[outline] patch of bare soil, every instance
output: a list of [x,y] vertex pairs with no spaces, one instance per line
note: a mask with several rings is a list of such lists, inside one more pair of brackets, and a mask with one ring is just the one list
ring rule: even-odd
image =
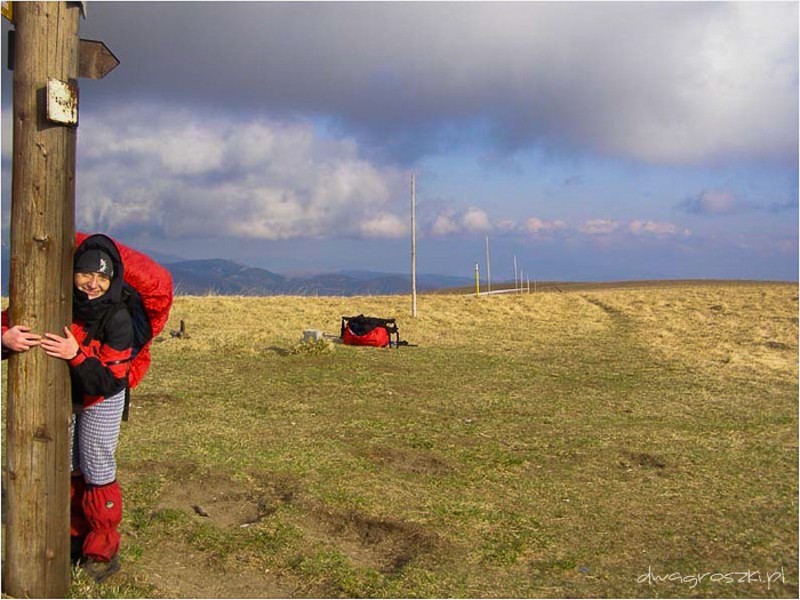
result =
[[[281,503],[291,502],[298,490],[296,482],[282,475],[261,475],[244,481],[235,479],[224,473],[210,473],[192,465],[172,465],[147,461],[129,474],[134,480],[140,472],[164,474],[167,480],[154,507],[154,512],[170,509],[186,512],[196,519],[206,519],[219,528],[248,527],[273,513]],[[131,574],[156,588],[161,596],[171,598],[285,598],[294,596],[294,588],[283,579],[252,563],[225,563],[194,548],[179,535],[143,553],[140,559],[130,565]]]
[[354,566],[374,569],[385,574],[394,574],[399,572],[410,562],[432,551],[438,544],[438,539],[424,529],[421,525],[390,519],[381,519],[361,514],[355,511],[343,512],[320,508],[309,512],[301,526],[307,538],[316,541],[326,547],[333,547],[347,557]]
[[436,476],[447,475],[453,469],[446,461],[430,452],[408,449],[403,449],[384,447],[372,447],[363,453],[368,459],[380,464],[389,466],[399,471]]
[[177,509],[193,513],[196,517],[209,519],[213,524],[221,528],[240,527],[251,525],[273,513],[281,502],[285,502],[291,499],[295,492],[293,486],[285,481],[270,482],[257,484],[235,481],[225,474],[212,473],[200,478],[177,482],[173,485],[167,485],[160,498],[156,510],[169,509]]
[[[374,517],[352,510],[337,510],[301,497],[299,486],[296,481],[281,475],[258,475],[245,479],[235,479],[224,473],[211,473],[192,465],[165,465],[161,463],[147,463],[129,473],[132,479],[145,470],[149,473],[164,473],[166,481],[154,506],[153,511],[177,510],[189,513],[193,519],[207,520],[220,529],[248,527],[275,512],[281,504],[291,503],[299,510],[297,525],[310,547],[333,549],[345,556],[355,568],[370,568],[388,575],[399,573],[407,564],[429,553],[440,544],[439,539],[418,524]],[[254,563],[234,563],[222,561],[193,547],[179,535],[143,553],[142,557],[131,565],[131,574],[139,580],[156,588],[159,595],[177,598],[274,598],[306,595],[307,591],[294,588],[287,578],[273,574]],[[434,474],[446,472],[447,464],[433,457],[417,457],[401,452],[377,451],[377,458]],[[334,596],[337,590],[328,590]]]
[[661,457],[647,453],[625,451],[623,454],[624,458],[618,462],[621,468],[630,469],[635,466],[647,469],[665,469],[668,465]]
[[142,572],[147,583],[153,585],[162,597],[171,598],[288,598],[293,596],[294,591],[268,572],[246,565],[239,565],[233,570],[213,561],[209,561],[207,557],[179,540],[170,540],[160,544],[157,551],[146,553],[135,565],[135,569]]
[[133,481],[144,475],[162,475],[166,481],[160,492],[154,511],[169,509],[188,512],[198,518],[208,519],[216,526],[223,528],[248,526],[272,514],[281,503],[290,503],[299,490],[297,482],[282,474],[261,474],[250,476],[245,480],[235,479],[226,473],[209,471],[190,464],[175,464],[153,461],[144,461],[131,469],[126,475]]

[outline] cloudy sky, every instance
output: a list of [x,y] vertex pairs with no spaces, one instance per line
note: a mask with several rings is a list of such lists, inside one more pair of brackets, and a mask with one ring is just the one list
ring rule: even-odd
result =
[[[493,280],[513,278],[513,258],[531,279],[584,280],[693,277],[798,279],[798,4],[794,2],[486,2],[313,3],[309,2],[90,2],[80,36],[105,41],[122,63],[102,81],[81,80],[76,223],[81,230],[104,231],[140,248],[182,258],[229,258],[282,273],[357,269],[408,273],[410,262],[410,179],[416,175],[418,271],[472,276],[476,260],[484,271],[488,235]],[[11,72],[2,68],[2,233],[7,237],[10,204]]]

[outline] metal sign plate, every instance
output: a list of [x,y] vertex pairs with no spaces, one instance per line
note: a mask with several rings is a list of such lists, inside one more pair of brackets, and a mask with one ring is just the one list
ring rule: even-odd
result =
[[55,79],[49,79],[47,86],[47,119],[52,122],[65,125],[74,126],[78,126],[78,86]]

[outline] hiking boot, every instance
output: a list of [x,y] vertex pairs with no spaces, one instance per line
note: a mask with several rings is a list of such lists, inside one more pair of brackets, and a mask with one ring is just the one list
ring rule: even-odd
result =
[[120,570],[120,562],[119,555],[115,555],[110,561],[105,562],[97,561],[88,558],[81,564],[86,573],[93,578],[96,583],[101,583]]
[[70,558],[71,564],[80,564],[83,560],[83,547],[84,539],[79,537],[74,537],[70,536]]

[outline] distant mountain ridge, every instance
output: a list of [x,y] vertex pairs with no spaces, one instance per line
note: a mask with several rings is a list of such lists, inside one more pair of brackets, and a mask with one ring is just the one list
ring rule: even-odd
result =
[[[172,273],[175,294],[194,295],[204,295],[208,294],[253,296],[270,295],[309,295],[330,296],[385,295],[410,293],[411,283],[409,275],[356,270],[303,276],[284,276],[262,268],[250,267],[234,261],[222,259],[206,259],[202,260],[182,260],[160,263]],[[417,274],[417,291],[429,291],[451,287],[467,286],[472,282],[467,278],[427,274]],[[2,269],[2,294],[8,297],[8,269]]]
[[[287,277],[262,268],[250,267],[234,261],[218,259],[180,261],[164,264],[172,275],[176,294],[193,295],[207,294],[257,296],[264,295],[308,295],[337,296],[402,294],[410,292],[411,282],[409,275],[364,271],[346,271],[298,277]],[[467,278],[427,274],[417,276],[417,290],[424,291],[468,285],[471,281]]]

